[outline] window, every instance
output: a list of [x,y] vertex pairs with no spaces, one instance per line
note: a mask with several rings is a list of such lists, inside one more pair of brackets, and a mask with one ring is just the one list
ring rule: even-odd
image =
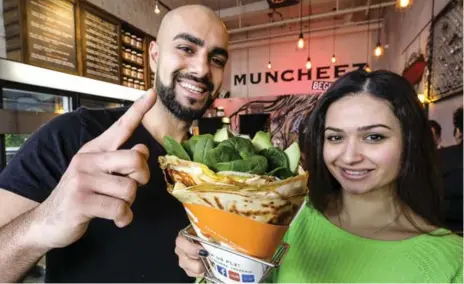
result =
[[72,110],[71,105],[71,98],[63,96],[59,96],[51,94],[6,88],[3,88],[3,108],[6,109],[22,111],[40,112],[44,112],[63,113],[68,112]]

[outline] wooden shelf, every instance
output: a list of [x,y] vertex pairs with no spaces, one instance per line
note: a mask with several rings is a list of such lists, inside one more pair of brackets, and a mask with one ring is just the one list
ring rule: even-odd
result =
[[136,51],[141,52],[142,52],[142,54],[145,52],[143,48],[139,48],[130,44],[126,43],[121,39],[121,43],[124,47],[129,48]]
[[134,61],[130,60],[128,60],[122,57],[123,58],[121,58],[123,62],[133,65],[136,67],[139,67],[144,68],[144,65]]

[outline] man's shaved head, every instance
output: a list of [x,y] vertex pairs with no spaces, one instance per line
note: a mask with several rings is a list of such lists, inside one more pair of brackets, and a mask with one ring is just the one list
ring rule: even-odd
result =
[[155,73],[155,86],[162,103],[168,110],[181,120],[190,121],[200,118],[215,98],[223,82],[224,68],[228,58],[228,34],[225,26],[214,11],[204,6],[198,5],[187,5],[173,10],[166,14],[161,23],[156,42],[150,45],[150,66]]

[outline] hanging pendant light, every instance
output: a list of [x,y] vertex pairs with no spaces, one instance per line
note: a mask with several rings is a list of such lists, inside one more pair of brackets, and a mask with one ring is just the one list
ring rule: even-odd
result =
[[308,28],[309,32],[308,37],[308,55],[307,60],[305,66],[307,70],[309,70],[313,67],[312,66],[310,55],[310,35],[311,31],[310,24],[311,6],[311,1],[309,1],[308,8]]
[[[336,62],[335,49],[335,16],[334,14],[333,21],[333,54],[331,60],[332,63],[335,63]],[[336,10],[336,8],[333,8],[334,13]]]
[[[377,57],[381,57],[379,56],[383,55],[383,48],[381,44],[380,38],[381,30],[380,22],[381,12],[381,8],[379,8],[378,19],[378,40],[376,46],[376,47],[374,50],[374,55]],[[382,1],[380,1],[380,6],[382,3]]]
[[412,5],[413,4],[413,0],[396,0],[396,9],[400,10],[404,10],[410,8]]
[[374,51],[374,55],[377,57],[381,57],[379,56],[383,55],[383,48],[380,42],[381,41],[378,41],[376,47]]
[[371,39],[370,32],[370,1],[368,2],[367,17],[367,23],[368,21],[367,28],[367,33],[366,40],[367,44],[366,51],[366,65],[364,66],[364,70],[367,72],[372,72],[372,70],[369,65],[370,51],[370,43]]
[[160,11],[158,4],[158,0],[155,1],[155,6],[154,11],[157,15],[158,13],[159,15]]
[[312,65],[310,57],[308,57],[307,60],[306,65],[305,65],[307,70],[311,69],[312,67]]
[[[268,32],[268,38],[269,42],[268,43],[268,56],[269,62],[268,60],[267,68],[270,69],[272,68],[271,61],[271,27],[269,27]],[[272,15],[273,15],[272,13],[268,13],[269,19],[269,23],[272,23],[273,18]]]
[[303,33],[300,33],[299,38],[297,45],[299,49],[305,48],[304,47],[304,40]]
[[303,1],[300,1],[301,5],[300,6],[300,31],[299,38],[297,43],[297,47],[300,49],[303,49],[304,47],[304,41],[302,25],[303,11],[303,5],[302,7]]

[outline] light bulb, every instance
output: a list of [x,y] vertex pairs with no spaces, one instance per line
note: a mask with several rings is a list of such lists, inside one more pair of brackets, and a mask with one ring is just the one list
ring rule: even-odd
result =
[[374,51],[374,55],[378,57],[382,55],[383,53],[383,48],[380,43],[381,42],[378,42]]
[[309,56],[306,63],[306,69],[308,69],[308,70],[312,68],[311,58],[310,60]]
[[425,95],[423,94],[419,94],[417,95],[420,102],[423,103],[425,102]]
[[157,14],[161,13],[160,12],[160,10],[157,3],[155,6],[154,12]]
[[271,63],[269,60],[267,67],[269,69],[273,68],[272,67]]
[[334,63],[336,62],[336,59],[335,54],[334,54],[331,59],[331,62]]
[[397,0],[396,6],[399,8],[405,8],[409,7],[409,6],[411,3],[411,1],[409,0]]
[[300,49],[304,48],[304,40],[303,35],[301,32],[300,34],[297,46],[298,46],[299,50]]

